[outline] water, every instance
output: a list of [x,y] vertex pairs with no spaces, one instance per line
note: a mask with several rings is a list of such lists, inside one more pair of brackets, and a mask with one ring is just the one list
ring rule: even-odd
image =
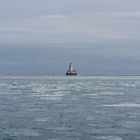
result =
[[58,76],[46,76],[36,77],[32,76],[24,77],[26,76],[19,77],[0,77],[0,139],[5,140],[140,140],[140,77],[119,77],[81,76],[74,77]]

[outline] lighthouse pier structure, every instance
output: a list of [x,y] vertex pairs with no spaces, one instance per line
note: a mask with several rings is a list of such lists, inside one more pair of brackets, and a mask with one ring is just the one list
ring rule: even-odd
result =
[[66,73],[67,76],[73,76],[77,75],[77,72],[72,65],[72,63],[70,63],[69,66],[69,68]]

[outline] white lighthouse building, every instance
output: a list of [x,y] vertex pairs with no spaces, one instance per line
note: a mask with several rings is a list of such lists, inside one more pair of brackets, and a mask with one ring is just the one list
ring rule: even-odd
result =
[[69,65],[69,68],[67,72],[66,71],[66,75],[71,75],[69,76],[77,75],[77,72],[73,67],[71,62]]

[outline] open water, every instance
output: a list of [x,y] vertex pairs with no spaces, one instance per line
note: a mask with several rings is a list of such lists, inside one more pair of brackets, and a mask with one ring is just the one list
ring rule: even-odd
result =
[[0,140],[140,140],[140,77],[135,77],[129,76],[130,77],[109,76],[111,77],[105,76],[104,77],[98,76],[78,76],[74,77],[58,76],[19,76],[7,77],[1,76],[0,79]]

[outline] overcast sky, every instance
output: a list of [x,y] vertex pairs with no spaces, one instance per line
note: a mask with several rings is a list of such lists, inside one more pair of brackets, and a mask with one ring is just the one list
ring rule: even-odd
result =
[[77,70],[80,75],[99,74],[108,74],[113,75],[124,74],[122,75],[131,74],[140,74],[140,4],[140,0],[0,0],[0,73],[36,74],[65,74],[69,62],[73,62],[73,64],[77,69]]

